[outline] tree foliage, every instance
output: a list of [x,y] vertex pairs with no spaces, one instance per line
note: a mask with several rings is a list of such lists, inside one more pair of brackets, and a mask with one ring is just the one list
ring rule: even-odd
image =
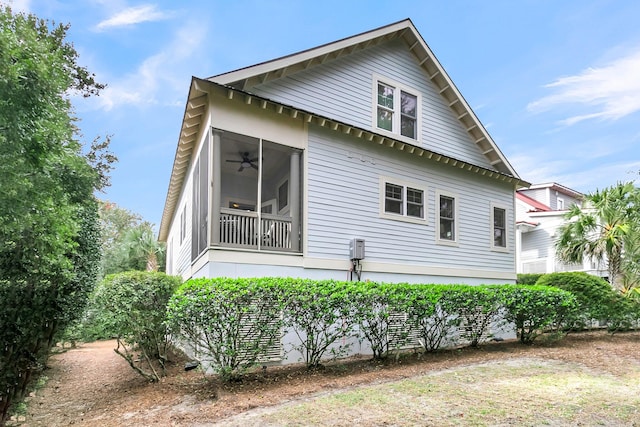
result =
[[103,234],[102,241],[103,258],[101,268],[102,274],[107,275],[131,270],[146,271],[153,271],[164,270],[165,254],[165,247],[163,243],[157,241],[152,224],[143,220],[141,216],[110,202],[101,202],[100,209],[100,216]]
[[560,230],[559,237],[556,245],[558,258],[567,262],[582,262],[585,256],[606,263],[610,282],[614,287],[620,287],[621,274],[626,270],[631,273],[630,268],[639,261],[640,211],[640,190],[634,186],[632,182],[626,182],[585,195],[585,209],[574,204],[565,216],[567,222]]
[[93,155],[104,160],[103,166],[95,168],[91,160],[82,151],[68,94],[75,92],[85,96],[96,94],[102,87],[86,69],[77,64],[78,55],[71,44],[65,40],[68,26],[51,24],[32,15],[14,14],[8,7],[0,6],[0,305],[0,423],[6,418],[10,403],[23,395],[33,375],[44,362],[56,335],[82,311],[88,293],[94,285],[99,261],[99,232],[96,201],[92,193],[108,183],[109,159],[108,144],[97,144],[92,151]]

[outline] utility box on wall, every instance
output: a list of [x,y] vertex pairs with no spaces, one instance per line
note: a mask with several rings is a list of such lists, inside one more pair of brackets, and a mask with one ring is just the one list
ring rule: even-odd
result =
[[361,260],[365,258],[365,241],[366,240],[362,239],[355,238],[350,241],[349,249],[350,253],[350,260]]

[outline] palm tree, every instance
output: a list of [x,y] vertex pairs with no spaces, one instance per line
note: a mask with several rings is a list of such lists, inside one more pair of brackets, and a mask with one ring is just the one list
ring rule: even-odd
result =
[[147,271],[158,271],[160,264],[160,258],[164,256],[164,247],[155,237],[151,223],[145,222],[130,229],[124,237],[124,244],[127,250],[129,262],[130,266],[137,269],[144,269]]
[[581,263],[586,256],[606,262],[610,283],[615,286],[619,277],[623,270],[623,264],[635,258],[632,248],[637,248],[638,228],[640,200],[639,190],[630,181],[610,187],[585,196],[585,210],[574,204],[564,217],[569,221],[559,229],[560,233],[556,245],[557,258],[565,262]]

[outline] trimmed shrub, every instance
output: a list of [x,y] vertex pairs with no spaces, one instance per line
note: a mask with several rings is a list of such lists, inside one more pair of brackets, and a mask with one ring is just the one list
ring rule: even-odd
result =
[[516,284],[529,285],[535,285],[539,278],[545,274],[541,273],[520,273],[522,274],[517,274],[517,277]]
[[615,305],[616,293],[607,281],[601,278],[582,272],[566,272],[564,273],[552,273],[543,275],[538,281],[536,285],[553,286],[570,292],[576,297],[578,308],[575,316],[568,317],[566,327],[570,329],[581,329],[586,327],[590,327],[593,321],[607,321],[613,314],[615,310]]
[[453,329],[459,325],[460,321],[456,308],[450,299],[444,297],[448,285],[408,285],[412,287],[408,293],[410,299],[407,304],[407,308],[412,326],[417,329],[420,341],[425,351],[429,352],[436,351],[447,337],[451,335]]
[[500,318],[499,314],[503,306],[499,289],[503,286],[497,285],[481,285],[477,286],[463,285],[450,285],[445,290],[441,299],[442,303],[450,307],[450,311],[455,313],[459,319],[460,338],[464,341],[468,342],[471,347],[476,347],[490,336],[487,335],[488,327],[493,323],[497,323]]
[[291,328],[299,339],[299,344],[293,345],[293,349],[297,350],[303,355],[304,361],[308,368],[318,368],[328,351],[334,359],[346,354],[350,345],[347,341],[340,343],[341,338],[347,338],[352,334],[355,321],[353,314],[353,306],[347,282],[331,281],[318,281],[290,279],[285,289],[285,325]]
[[181,282],[181,278],[158,272],[131,271],[106,276],[95,291],[95,299],[97,306],[113,327],[117,340],[115,352],[125,359],[134,370],[150,381],[157,382],[163,373],[169,347],[169,336],[166,324],[166,307],[169,300]]
[[283,288],[287,279],[266,278],[262,279],[218,279],[192,279],[183,284],[171,299],[168,305],[168,322],[175,334],[187,341],[201,361],[208,362],[224,381],[236,380],[248,369],[256,365],[270,348],[280,344],[282,333]]
[[358,331],[370,344],[374,359],[385,359],[391,351],[398,349],[406,344],[409,333],[409,323],[405,321],[405,315],[411,292],[410,285],[380,284],[372,282],[356,282],[347,286],[353,308],[352,314],[354,322],[358,327]]
[[502,300],[506,309],[505,320],[515,324],[518,338],[523,343],[528,344],[533,342],[535,338],[549,328],[556,329],[561,325],[565,323],[565,319],[573,317],[578,305],[573,294],[553,287],[535,285],[533,286],[511,286],[502,288]]

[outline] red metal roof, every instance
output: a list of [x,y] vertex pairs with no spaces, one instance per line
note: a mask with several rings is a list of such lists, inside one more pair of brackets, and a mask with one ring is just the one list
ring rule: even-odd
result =
[[516,197],[523,202],[529,205],[533,208],[529,211],[540,212],[546,212],[551,211],[551,208],[544,204],[530,197],[520,193],[521,192],[516,192]]

